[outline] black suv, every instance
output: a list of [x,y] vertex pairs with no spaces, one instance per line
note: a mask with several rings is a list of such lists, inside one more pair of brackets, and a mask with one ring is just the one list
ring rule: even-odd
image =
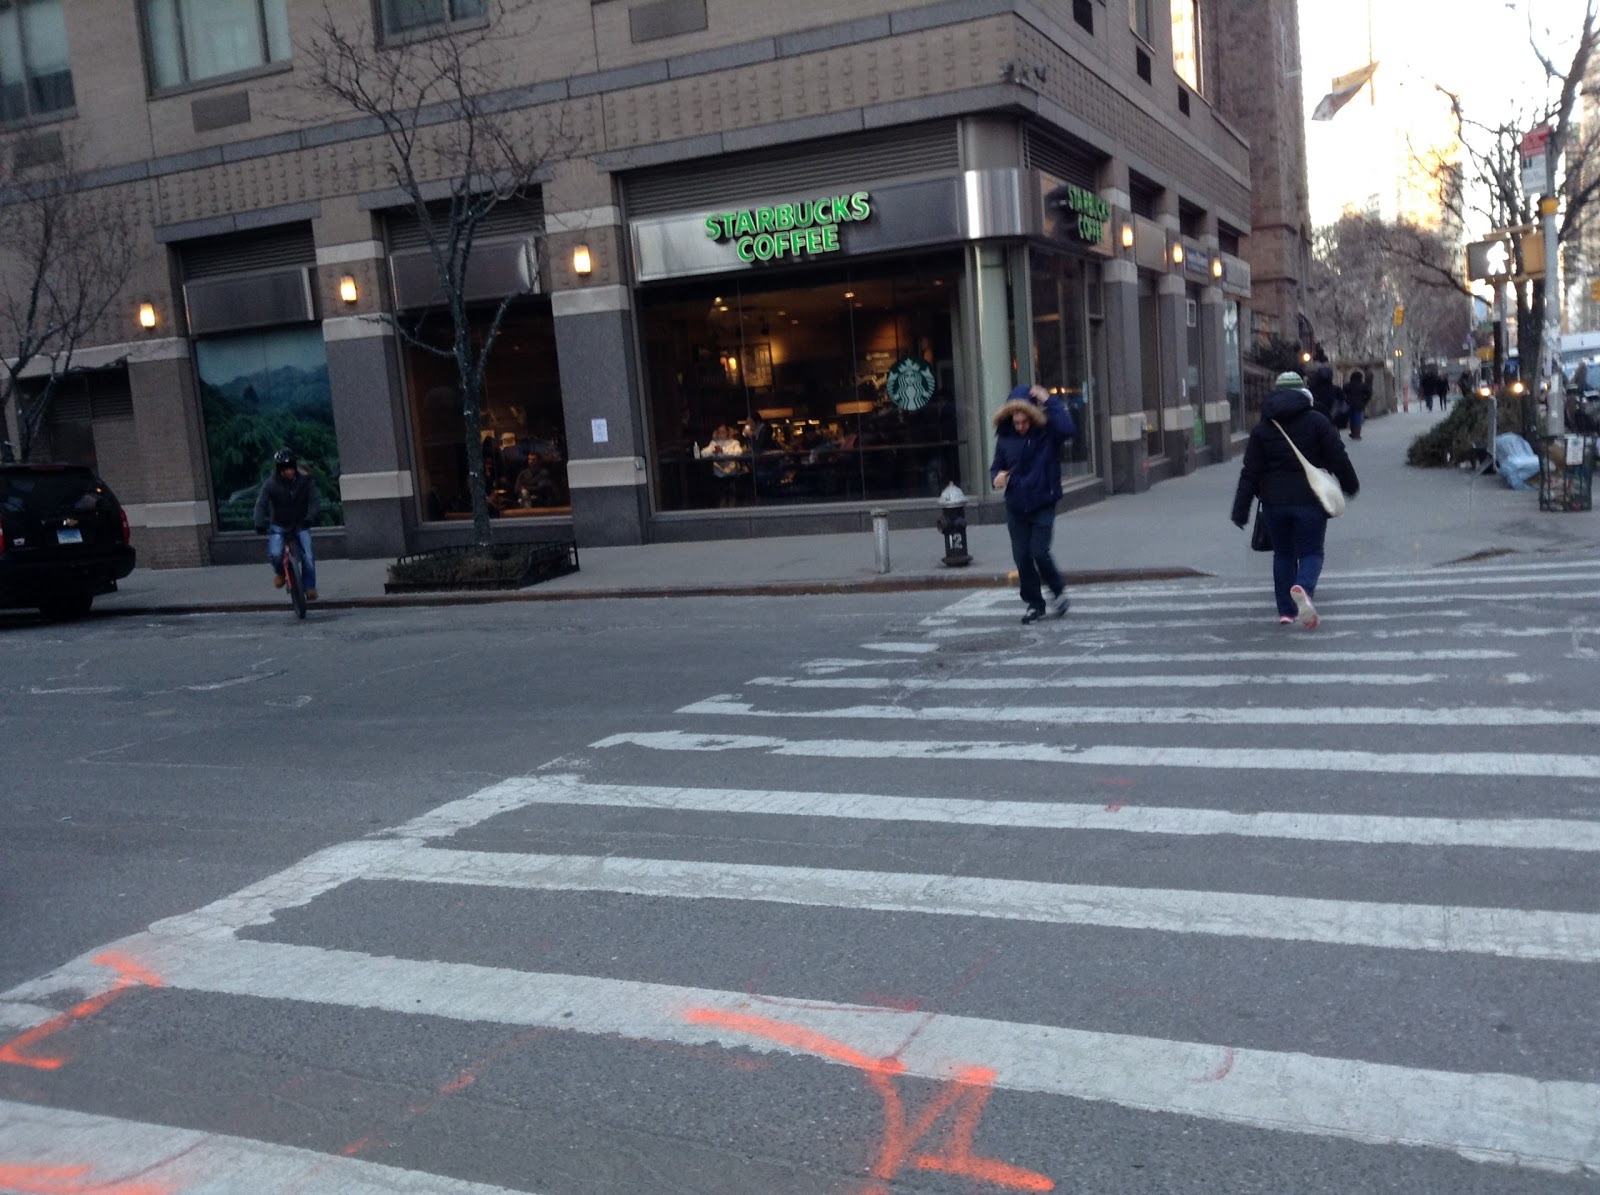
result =
[[116,591],[118,581],[133,570],[135,558],[128,521],[114,494],[92,470],[84,466],[0,464],[0,608],[37,607],[48,618],[75,618],[87,614],[95,596]]

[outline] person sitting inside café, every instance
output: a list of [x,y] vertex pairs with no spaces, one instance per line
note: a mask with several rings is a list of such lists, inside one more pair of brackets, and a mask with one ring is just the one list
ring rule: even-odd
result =
[[748,466],[743,456],[744,447],[729,426],[724,423],[714,429],[710,441],[704,449],[696,448],[696,456],[712,460],[712,478],[718,497],[718,506],[735,505],[737,480],[747,472]]
[[557,505],[557,489],[555,479],[549,467],[537,454],[530,451],[527,455],[524,466],[517,475],[514,487],[518,505],[527,508]]

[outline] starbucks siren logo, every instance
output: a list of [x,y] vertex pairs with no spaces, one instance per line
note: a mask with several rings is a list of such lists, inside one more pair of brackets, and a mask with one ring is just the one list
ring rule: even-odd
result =
[[907,356],[895,364],[889,371],[886,384],[888,394],[893,403],[902,410],[915,411],[926,406],[935,390],[935,377],[930,365],[915,357]]

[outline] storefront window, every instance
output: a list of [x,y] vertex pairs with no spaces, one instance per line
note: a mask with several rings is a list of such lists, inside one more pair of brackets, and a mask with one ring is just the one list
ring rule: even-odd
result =
[[[481,403],[482,457],[492,517],[509,517],[570,514],[565,428],[553,322],[548,302],[530,298],[508,314],[488,358]],[[405,345],[405,356],[415,433],[422,513],[426,520],[462,520],[472,518],[461,402],[455,358],[414,345]],[[445,350],[451,341],[448,320],[441,315],[422,326],[421,333]],[[472,334],[478,345],[490,326],[495,309],[488,307],[472,312]]]
[[1203,446],[1205,439],[1204,410],[1205,396],[1202,380],[1204,373],[1204,345],[1200,321],[1199,288],[1191,283],[1186,289],[1185,316],[1187,346],[1185,400],[1193,409],[1193,441],[1196,448]]
[[947,482],[960,480],[959,402],[955,389],[953,308],[961,268],[958,257],[781,277],[746,276],[647,294],[641,303],[660,509],[667,510],[936,496]]
[[1164,456],[1161,365],[1161,347],[1162,335],[1160,309],[1155,275],[1141,273],[1138,284],[1139,298],[1138,303],[1142,385],[1147,457],[1152,459]]
[[1032,336],[1035,380],[1060,397],[1069,408],[1076,426],[1076,435],[1062,446],[1063,476],[1067,478],[1095,475],[1094,447],[1095,441],[1094,365],[1091,358],[1087,309],[1088,287],[1099,283],[1089,278],[1092,268],[1080,258],[1034,250],[1030,252]]
[[1240,324],[1240,306],[1238,300],[1225,300],[1223,307],[1223,350],[1226,397],[1230,407],[1231,426],[1236,433],[1250,430],[1243,400],[1243,375],[1241,355]]
[[247,531],[253,528],[253,508],[261,482],[270,473],[273,454],[283,446],[293,450],[317,482],[323,505],[319,525],[343,525],[338,483],[340,467],[324,341],[319,326],[245,335],[197,340],[194,350],[220,531]]

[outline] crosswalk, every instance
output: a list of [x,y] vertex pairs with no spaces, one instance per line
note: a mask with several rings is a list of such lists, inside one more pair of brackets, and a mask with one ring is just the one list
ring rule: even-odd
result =
[[[1037,1191],[1579,1191],[1600,1178],[1600,690],[1585,671],[1600,654],[1600,559],[1327,577],[1318,632],[1276,626],[1258,588],[1205,580],[1080,589],[1068,619],[1019,628],[1015,593],[979,590],[812,660],[768,655],[728,692],[692,694],[655,725],[604,727],[585,750],[440,806],[404,824],[330,847],[223,899],[93,950],[0,996],[0,1063],[45,1077],[90,1074],[74,1096],[0,1101],[0,1191],[219,1192],[851,1193]],[[111,1019],[129,1031],[175,1004],[195,1015],[194,1035],[227,1016],[445,1035],[492,1028],[497,1045],[439,1078],[435,1099],[343,1143],[309,1121],[301,1141],[270,1139],[99,1102],[83,1038]],[[554,1040],[526,1118],[531,1167],[492,1166],[504,1124],[448,1157],[409,1140],[437,1103],[486,1092],[514,1054]],[[555,1092],[612,1109],[582,1165],[560,1151],[573,1123]],[[1190,1177],[1137,1179],[1156,1158],[1190,1159]],[[407,936],[438,908],[451,910],[448,938]],[[671,1125],[632,1133],[657,1105]]]

